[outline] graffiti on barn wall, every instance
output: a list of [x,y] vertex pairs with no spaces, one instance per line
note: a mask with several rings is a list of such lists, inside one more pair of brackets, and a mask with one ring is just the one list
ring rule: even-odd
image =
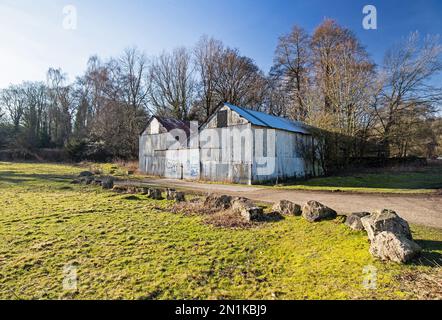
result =
[[170,173],[175,174],[178,172],[179,163],[175,161],[167,159],[166,162],[166,171]]

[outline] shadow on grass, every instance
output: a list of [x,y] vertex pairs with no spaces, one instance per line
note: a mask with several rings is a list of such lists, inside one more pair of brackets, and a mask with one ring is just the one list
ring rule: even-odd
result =
[[259,222],[265,223],[278,222],[286,219],[285,218],[285,217],[280,214],[281,213],[275,212],[269,212],[271,213],[265,214],[260,220],[259,218]]
[[4,171],[0,173],[0,182],[5,182],[10,184],[14,184],[18,185],[23,184],[30,184],[35,183],[44,182],[65,183],[71,180],[77,178],[73,175],[66,175],[44,174],[25,174],[12,171]]
[[130,196],[126,196],[122,199],[126,200],[131,201],[138,201],[143,200],[137,196],[133,195],[128,195]]
[[413,263],[415,265],[422,265],[432,267],[436,267],[438,268],[442,266],[442,241],[424,240],[416,240],[416,242],[423,250],[422,254],[418,257],[417,257]]

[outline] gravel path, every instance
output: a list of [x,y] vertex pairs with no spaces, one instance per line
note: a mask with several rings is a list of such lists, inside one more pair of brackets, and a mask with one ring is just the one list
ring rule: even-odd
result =
[[168,179],[146,179],[142,182],[150,186],[177,188],[191,191],[220,193],[229,195],[246,197],[256,201],[270,202],[274,202],[285,199],[301,204],[311,200],[316,200],[330,207],[343,214],[354,212],[367,211],[372,211],[386,208],[394,210],[405,219],[411,223],[442,229],[442,195],[410,195],[339,193],[310,191],[284,190],[249,186],[235,185],[208,184]]

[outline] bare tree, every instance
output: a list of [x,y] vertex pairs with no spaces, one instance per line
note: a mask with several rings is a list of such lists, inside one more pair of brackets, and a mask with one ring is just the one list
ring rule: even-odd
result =
[[315,77],[315,90],[323,101],[322,113],[329,119],[330,125],[327,129],[351,136],[356,136],[367,115],[368,107],[375,77],[374,66],[365,50],[351,31],[340,26],[333,20],[325,20],[315,31],[311,41],[313,62]]
[[148,87],[147,82],[148,78],[147,71],[147,61],[144,54],[133,47],[132,49],[126,49],[124,53],[118,61],[119,69],[118,86],[121,92],[121,100],[124,104],[124,110],[122,110],[124,116],[118,121],[124,125],[123,135],[126,139],[125,144],[131,147],[129,154],[138,154],[138,136],[142,129],[147,119],[148,97]]
[[26,99],[26,105],[23,117],[23,126],[25,130],[25,142],[30,148],[41,147],[46,145],[45,137],[48,135],[47,128],[47,90],[45,84],[40,82],[31,83],[24,83],[23,87],[25,91]]
[[71,133],[72,125],[72,107],[73,107],[71,99],[71,86],[66,84],[66,74],[63,73],[61,69],[56,69],[50,68],[47,74],[47,81],[49,105],[49,132],[55,145],[60,147],[64,146],[67,142]]
[[287,88],[286,84],[282,82],[279,75],[275,75],[271,73],[267,78],[267,91],[265,99],[266,112],[273,115],[278,116],[289,116],[289,111],[292,100],[289,93],[287,92]]
[[310,45],[311,39],[305,30],[295,25],[290,33],[279,38],[279,42],[275,51],[274,64],[272,68],[271,73],[275,80],[281,83],[289,97],[289,103],[287,106],[286,114],[297,120],[306,120],[308,110],[306,101],[310,84],[310,72],[311,58]]
[[98,56],[91,56],[88,62],[86,73],[79,81],[80,88],[82,87],[85,94],[88,98],[90,106],[88,113],[88,122],[92,124],[94,117],[99,117],[103,110],[107,97],[112,96],[111,92],[114,91],[109,87],[113,87],[109,77],[110,72],[108,66],[101,61]]
[[206,36],[203,36],[194,49],[194,57],[196,69],[199,73],[197,93],[197,104],[196,108],[200,107],[203,115],[200,120],[204,121],[207,120],[212,114],[220,102],[216,95],[216,91],[217,83],[219,79],[217,73],[217,66],[222,58],[224,50],[224,46],[222,42]]
[[154,108],[157,114],[172,116],[178,119],[184,120],[188,118],[189,111],[194,99],[195,89],[195,83],[190,54],[186,48],[179,48],[174,50],[171,54],[165,53],[154,59],[150,67],[150,103]]
[[407,117],[413,117],[423,116],[431,110],[439,107],[442,97],[442,87],[437,87],[431,83],[432,78],[442,71],[442,64],[441,59],[442,47],[437,37],[426,37],[422,43],[417,33],[412,33],[404,42],[399,44],[387,52],[382,70],[380,76],[381,88],[379,92],[378,103],[374,105],[375,113],[379,122],[378,130],[384,144],[386,155],[388,156],[390,152],[390,145],[392,140],[400,135],[396,130]]
[[138,110],[146,107],[147,101],[147,87],[146,83],[147,79],[147,61],[144,53],[139,52],[135,47],[130,49],[126,49],[124,53],[120,58],[119,63],[121,70],[120,84],[123,98],[126,104],[134,110]]
[[228,48],[224,52],[219,62],[216,66],[216,72],[218,79],[215,90],[218,97],[219,101],[248,106],[252,108],[259,108],[264,99],[266,84],[266,80],[262,72],[250,58],[240,55],[238,50]]
[[26,97],[25,92],[21,86],[12,85],[5,89],[1,91],[0,101],[6,112],[6,114],[12,122],[15,132],[19,132],[20,125],[25,109]]

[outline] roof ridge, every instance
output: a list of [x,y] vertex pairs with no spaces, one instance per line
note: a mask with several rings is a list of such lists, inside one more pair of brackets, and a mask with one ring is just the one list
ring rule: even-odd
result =
[[267,126],[271,127],[270,126],[270,125],[261,119],[260,119],[251,113],[250,111],[254,111],[253,110],[237,106],[236,107],[241,109],[248,114],[260,122],[261,122]]
[[[297,124],[305,126],[307,124],[301,121],[291,119],[286,116],[279,116],[261,111],[257,111],[255,110],[242,107],[239,107],[248,113],[253,116],[249,111],[257,112],[263,114],[263,115],[272,117],[286,121],[296,124]],[[259,120],[263,122],[260,118]],[[255,115],[254,117],[256,118]]]
[[225,103],[226,106],[231,108],[240,114],[240,115],[256,125],[261,126],[290,131],[304,134],[308,134],[308,126],[304,123],[297,121],[292,120],[286,117],[272,115],[264,112],[246,108],[227,103]]

